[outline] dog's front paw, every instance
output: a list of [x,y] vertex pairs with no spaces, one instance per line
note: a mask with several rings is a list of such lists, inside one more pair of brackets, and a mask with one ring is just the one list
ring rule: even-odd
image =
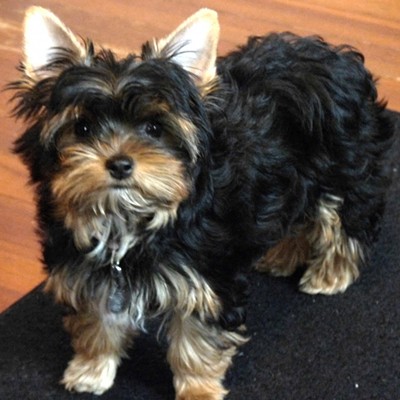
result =
[[224,399],[224,395],[222,394],[219,395],[215,394],[194,394],[188,393],[190,394],[185,394],[177,396],[176,399],[177,400],[222,400]]
[[118,361],[116,358],[108,356],[100,356],[92,359],[84,357],[80,355],[76,355],[70,362],[65,372],[61,383],[64,384],[67,390],[79,392],[88,392],[100,395],[110,388],[113,384],[118,365]]
[[228,392],[222,385],[219,381],[211,380],[204,380],[199,378],[198,381],[190,379],[185,382],[185,385],[180,385],[176,388],[177,392],[175,400],[223,400]]

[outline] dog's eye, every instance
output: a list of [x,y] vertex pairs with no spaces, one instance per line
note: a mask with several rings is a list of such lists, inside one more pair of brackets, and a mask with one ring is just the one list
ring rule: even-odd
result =
[[82,118],[76,121],[74,129],[75,129],[75,134],[80,137],[84,137],[88,136],[91,132],[91,128],[90,123],[88,120]]
[[162,132],[162,128],[160,124],[155,122],[147,122],[145,125],[145,133],[150,136],[157,138],[158,138],[161,136]]

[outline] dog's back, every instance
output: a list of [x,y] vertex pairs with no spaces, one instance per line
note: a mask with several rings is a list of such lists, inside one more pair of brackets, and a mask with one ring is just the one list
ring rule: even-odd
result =
[[[293,269],[293,263],[325,263],[318,254],[332,247],[348,250],[345,257],[355,265],[365,259],[383,209],[384,195],[390,180],[384,165],[385,154],[391,142],[392,127],[384,112],[384,104],[377,101],[377,94],[374,79],[364,65],[363,56],[349,46],[333,47],[317,37],[301,38],[289,33],[251,38],[246,45],[224,58],[219,59],[218,71],[222,84],[210,112],[215,136],[214,152],[216,185],[219,190],[217,197],[224,199],[218,211],[236,233],[235,247],[242,253],[249,247],[254,255],[257,248],[268,247],[288,236],[294,238],[288,249],[286,238],[283,253],[300,246],[302,257],[284,261],[286,274]],[[359,275],[356,266],[343,274],[347,277],[332,283],[319,283],[320,288],[310,287],[303,281],[304,291],[332,293],[343,290]],[[336,275],[338,259],[335,251],[331,263]],[[324,269],[324,281],[332,280],[329,273]],[[332,237],[336,237],[336,244],[330,244]]]

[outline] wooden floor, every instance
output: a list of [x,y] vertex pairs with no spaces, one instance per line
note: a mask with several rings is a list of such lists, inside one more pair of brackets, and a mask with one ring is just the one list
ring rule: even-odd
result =
[[[261,35],[270,31],[289,30],[302,35],[317,34],[334,43],[350,43],[365,53],[367,66],[380,78],[380,95],[388,100],[390,108],[400,112],[400,0],[237,0],[221,1],[171,0],[167,1],[157,0],[68,0],[37,0],[35,4],[49,8],[74,30],[84,37],[89,37],[106,46],[111,46],[121,53],[137,49],[143,41],[153,36],[161,37],[170,31],[182,20],[201,7],[213,8],[219,12],[221,28],[220,54],[224,54],[251,34]],[[34,232],[34,209],[31,189],[26,186],[27,174],[20,162],[9,151],[13,140],[22,132],[22,126],[9,118],[11,106],[7,102],[11,93],[1,91],[0,96],[0,263],[0,312],[42,281],[44,277],[41,268],[39,248]],[[1,0],[0,5],[0,87],[18,77],[15,67],[21,57],[22,25],[24,10],[31,4],[31,0]]]

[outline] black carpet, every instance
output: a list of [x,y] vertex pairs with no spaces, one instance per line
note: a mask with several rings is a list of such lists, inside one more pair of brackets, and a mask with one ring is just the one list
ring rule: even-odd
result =
[[[400,183],[399,179],[400,157],[400,145],[398,141],[392,153],[394,177],[381,233],[369,267],[363,270],[361,278],[344,294],[331,297],[305,295],[297,291],[298,276],[287,279],[279,279],[252,273],[253,290],[247,324],[251,341],[241,348],[225,382],[231,390],[227,400],[356,400],[400,400],[400,260]],[[67,399],[99,399],[95,395],[67,393],[58,383],[72,354],[68,336],[62,331],[61,310],[38,288],[0,316],[0,400]],[[138,399],[143,400],[174,400],[172,376],[165,359],[165,344],[156,340],[154,333],[138,337],[128,359],[121,365],[114,387],[100,398],[106,400]],[[397,119],[397,132],[400,137],[400,115],[394,114]]]

